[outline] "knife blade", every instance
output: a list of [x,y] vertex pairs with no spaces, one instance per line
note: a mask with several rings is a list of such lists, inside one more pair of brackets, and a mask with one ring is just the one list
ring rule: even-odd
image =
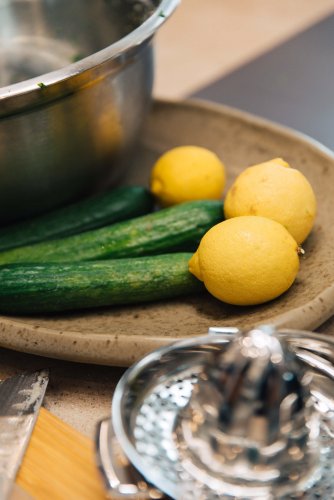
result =
[[44,397],[49,378],[49,374],[48,370],[40,370],[32,373],[24,373],[5,380],[0,383],[0,500],[4,500],[8,498],[10,494],[33,429]]

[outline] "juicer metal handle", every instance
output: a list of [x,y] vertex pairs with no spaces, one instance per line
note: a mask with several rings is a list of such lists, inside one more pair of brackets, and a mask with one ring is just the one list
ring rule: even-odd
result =
[[218,335],[218,336],[222,335],[229,336],[234,336],[241,332],[240,328],[234,327],[224,327],[212,326],[214,327],[209,327],[208,331],[208,335],[213,336]]
[[144,500],[157,500],[165,498],[161,492],[146,482],[142,475],[134,468],[125,455],[120,446],[114,433],[110,417],[98,422],[96,434],[96,458],[98,467],[103,479],[108,498],[115,500],[133,499]]

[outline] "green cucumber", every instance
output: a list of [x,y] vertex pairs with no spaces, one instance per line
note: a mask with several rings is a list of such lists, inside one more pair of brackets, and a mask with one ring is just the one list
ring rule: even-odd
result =
[[102,194],[94,196],[23,222],[0,229],[0,251],[31,244],[38,242],[80,233],[134,217],[142,215],[151,211],[153,207],[153,197],[147,189],[141,186],[122,186]]
[[213,200],[201,200],[184,203],[149,214],[77,235],[10,250],[0,253],[0,265],[15,262],[39,263],[48,262],[69,262],[115,258],[122,258],[167,253],[174,251],[194,251],[203,235],[214,225],[223,220],[223,206],[221,201]]
[[12,264],[0,267],[0,309],[1,313],[20,314],[45,313],[123,304],[130,304],[164,299],[198,292],[203,290],[203,285],[188,270],[188,263],[192,253],[175,253],[164,255],[104,261],[95,261],[67,264],[44,264],[40,265],[22,264]]

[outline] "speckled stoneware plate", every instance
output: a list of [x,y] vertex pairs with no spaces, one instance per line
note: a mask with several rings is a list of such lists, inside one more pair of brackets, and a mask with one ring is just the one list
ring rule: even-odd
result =
[[152,349],[178,339],[205,334],[209,326],[232,326],[245,327],[264,322],[292,328],[314,330],[334,313],[334,234],[333,211],[334,185],[334,154],[314,141],[290,130],[233,109],[200,102],[189,101],[180,103],[156,102],[149,119],[136,156],[134,172],[128,177],[127,182],[147,184],[151,167],[155,159],[166,150],[177,145],[194,144],[207,147],[215,151],[225,163],[227,170],[227,187],[231,184],[237,174],[247,166],[276,157],[282,157],[305,174],[314,188],[318,202],[318,216],[312,233],[304,245],[306,255],[302,259],[300,272],[296,281],[289,291],[276,300],[261,306],[243,308],[227,306],[205,293],[200,296],[127,307],[104,308],[99,310],[53,316],[33,317],[0,317],[0,346],[45,356],[77,361],[111,365],[129,365]]

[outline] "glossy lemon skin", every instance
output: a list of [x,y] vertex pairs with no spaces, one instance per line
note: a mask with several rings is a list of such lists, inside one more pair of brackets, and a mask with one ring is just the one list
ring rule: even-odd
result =
[[311,185],[304,175],[298,170],[290,167],[288,163],[279,158],[246,168],[236,179],[227,193],[224,205],[224,212],[226,218],[248,215],[257,215],[270,218],[282,224],[290,233],[299,244],[306,240],[312,229],[315,220],[317,207],[315,194]]
[[196,252],[192,257],[189,263],[189,271],[202,281],[209,292],[216,298],[229,304],[246,306],[259,304],[267,302],[279,296],[290,288],[296,278],[299,268],[298,245],[288,231],[280,224],[270,219],[259,216],[242,216],[227,220],[214,226],[204,235]]
[[205,148],[196,146],[181,146],[172,149],[163,154],[154,165],[151,172],[150,183],[150,187],[151,191],[160,205],[165,207],[188,201],[204,199],[221,199],[225,185],[225,166],[215,153]]

